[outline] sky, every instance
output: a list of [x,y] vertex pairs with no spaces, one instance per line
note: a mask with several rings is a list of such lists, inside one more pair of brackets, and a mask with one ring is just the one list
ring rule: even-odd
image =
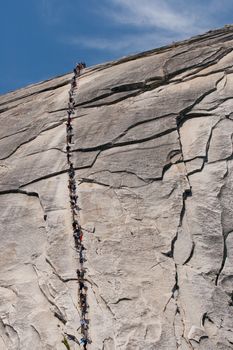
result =
[[0,45],[0,95],[30,84],[72,71],[75,64],[80,61],[85,61],[88,66],[112,60],[128,55],[162,46],[180,40],[229,24],[233,23],[233,0],[227,0],[83,0],[9,0],[1,2],[0,25],[1,40]]

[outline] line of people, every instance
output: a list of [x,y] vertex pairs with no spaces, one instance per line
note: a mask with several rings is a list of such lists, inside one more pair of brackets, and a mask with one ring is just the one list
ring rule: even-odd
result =
[[82,63],[78,63],[74,70],[74,75],[71,81],[71,87],[69,93],[69,100],[67,112],[66,133],[66,148],[67,160],[69,168],[68,170],[69,180],[68,185],[70,198],[70,202],[72,217],[73,234],[75,242],[75,246],[79,254],[79,259],[80,267],[77,271],[77,275],[79,286],[79,301],[81,312],[81,330],[82,338],[78,341],[80,345],[82,345],[83,349],[86,350],[87,346],[90,342],[89,335],[88,336],[89,321],[87,317],[88,312],[87,293],[87,287],[85,284],[85,273],[86,271],[84,266],[85,258],[85,248],[83,244],[83,233],[81,227],[78,222],[78,212],[80,209],[77,202],[78,196],[76,190],[75,172],[74,167],[72,161],[72,148],[74,133],[73,135],[72,117],[75,112],[75,105],[74,94],[77,87],[77,79],[80,75],[81,72],[86,66],[84,62],[80,62]]

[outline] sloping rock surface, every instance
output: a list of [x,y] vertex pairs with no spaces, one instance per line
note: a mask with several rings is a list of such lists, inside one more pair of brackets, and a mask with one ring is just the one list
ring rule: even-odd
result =
[[[86,279],[88,287],[88,305],[89,331],[92,343],[87,346],[88,350],[233,350],[233,159],[232,155],[233,115],[233,27],[230,26],[177,44],[87,69],[81,75],[75,97],[73,160],[76,171],[80,212],[80,223],[84,232]],[[68,187],[66,151],[66,111],[72,74],[60,77],[0,96],[0,228],[1,242],[0,267],[0,350],[76,350],[81,348],[76,340],[80,339],[80,311],[78,297],[77,270],[79,262],[73,239]]]

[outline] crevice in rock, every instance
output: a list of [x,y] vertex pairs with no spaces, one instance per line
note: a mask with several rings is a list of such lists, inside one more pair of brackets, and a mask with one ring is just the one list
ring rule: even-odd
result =
[[45,261],[49,264],[53,271],[53,274],[57,276],[59,280],[63,282],[64,283],[66,283],[72,281],[78,281],[78,278],[64,278],[61,276],[59,274],[56,270],[56,269],[49,259],[46,257]]
[[214,323],[210,317],[207,312],[205,312],[202,317],[201,323],[204,328],[205,324],[206,319],[207,320],[212,323]]
[[113,339],[110,337],[106,338],[103,340],[103,343],[102,350],[105,350],[105,342],[110,341],[111,342],[112,341],[114,343]]
[[74,335],[67,333],[65,333],[65,334],[69,340],[70,340],[74,342],[75,342],[75,343],[80,345],[79,341],[78,340]]
[[[135,176],[141,181],[145,182],[146,183],[150,183],[150,180],[147,181],[147,180],[141,177],[135,173],[131,171],[127,170],[120,170],[112,171],[108,169],[101,169],[101,170],[90,173],[89,176],[92,176],[98,174],[105,172],[107,172],[111,174],[125,174],[123,173]],[[89,177],[87,179],[89,180],[93,180],[91,179],[89,179]],[[86,178],[84,179],[86,180]]]
[[191,73],[186,75],[184,78],[176,79],[172,80],[172,82],[179,83],[184,82],[188,82],[198,78],[207,77],[214,75],[218,73],[223,73],[225,72],[230,74],[233,72],[230,70],[233,66],[233,65],[230,65],[223,69],[222,68],[218,69],[214,69],[211,71],[207,73],[199,74],[197,73],[201,72],[206,69],[205,67],[203,68],[198,69]]
[[178,117],[176,121],[177,123],[177,130],[180,147],[180,150],[182,158],[181,161],[177,162],[183,163],[186,170],[186,175],[187,181],[189,185],[189,188],[184,191],[182,197],[183,195],[183,203],[180,214],[180,218],[178,228],[175,237],[174,236],[171,242],[171,247],[170,251],[163,253],[162,254],[170,258],[174,258],[174,252],[175,244],[178,238],[178,232],[180,227],[182,227],[183,220],[185,213],[185,202],[188,196],[192,196],[192,192],[190,183],[189,179],[188,174],[184,160],[183,149],[180,132],[180,127],[179,120]]
[[[215,87],[204,93],[200,96],[190,105],[184,109],[180,112],[178,117],[177,118],[177,127],[180,128],[186,120],[193,118],[195,115],[196,114],[197,117],[200,116],[200,114],[194,113],[193,112],[190,116],[188,113],[197,105],[207,96],[211,94],[216,91],[216,87]],[[203,114],[202,113],[201,116],[203,116]],[[208,115],[207,112],[206,115]]]
[[54,147],[51,148],[50,148],[43,150],[39,151],[26,154],[25,158],[26,157],[32,156],[34,155],[49,152],[47,151],[55,150],[65,154],[66,152],[58,148]]
[[[142,82],[130,83],[110,88],[112,90],[109,92],[101,95],[94,98],[90,100],[85,101],[75,105],[75,107],[92,108],[106,106],[115,104],[125,100],[131,97],[134,97],[144,93],[144,92],[153,90],[161,86],[164,86],[169,84],[170,83],[169,79],[165,79],[161,77],[157,78],[158,79],[154,78],[148,79]],[[115,95],[116,99],[112,101],[103,101],[102,103],[94,104],[94,103],[105,99],[106,98]],[[127,94],[118,98],[117,99],[117,94],[120,93],[125,92],[129,92],[132,91],[132,93],[131,94]]]
[[[178,238],[178,230],[181,226],[182,227],[183,220],[185,213],[185,202],[187,198],[187,197],[192,196],[191,187],[190,189],[185,191],[183,194],[183,203],[180,215],[180,219],[177,231],[175,237],[174,236],[171,242],[171,249],[167,252],[162,252],[163,255],[170,258],[174,258],[174,254],[175,244]],[[193,248],[194,250],[194,247]],[[192,253],[193,255],[193,252]]]
[[0,190],[0,195],[10,194],[13,193],[18,194],[16,193],[20,194],[24,194],[28,196],[31,196],[39,198],[39,194],[37,192],[29,191],[30,192],[18,189],[10,189],[8,190]]
[[54,313],[54,317],[55,317],[61,322],[65,325],[66,325],[67,321],[62,314],[62,313],[55,311]]
[[[101,151],[99,151],[94,158],[90,165],[86,165],[78,167],[75,167],[75,170],[79,170],[91,168],[93,167],[97,160],[99,155],[101,154]],[[71,151],[70,150],[71,154],[77,152],[77,153],[80,151],[72,150]]]
[[[210,134],[206,144],[205,156],[200,157],[196,157],[192,159],[201,158],[203,159],[203,163],[201,167],[202,168],[196,169],[188,173],[188,176],[190,176],[196,173],[201,172],[202,172],[206,164],[212,164],[216,162],[208,162],[208,157],[209,149],[212,138],[213,132],[214,130],[217,126],[224,118],[221,118],[212,126]],[[232,156],[233,158],[233,155],[228,158],[224,160],[228,160],[231,159]],[[222,161],[225,159],[221,160]],[[189,159],[188,161],[190,161]]]
[[35,272],[35,273],[37,277],[37,283],[40,290],[42,294],[50,305],[52,305],[54,309],[54,312],[52,313],[55,313],[59,315],[63,315],[61,316],[65,321],[66,319],[62,312],[59,308],[55,303],[55,302],[50,299],[47,295],[45,291],[43,289],[41,285],[40,286],[39,278],[36,266],[32,264],[32,267]]
[[[115,99],[116,100],[111,101],[107,102],[109,101],[101,102],[103,103],[93,104],[92,102],[90,105],[88,101],[87,104],[83,106],[84,109],[88,109],[100,107],[113,105],[123,101],[129,98],[134,97],[142,93],[142,91],[138,91],[137,89],[137,91],[130,93],[129,93],[125,95]],[[111,96],[113,95],[117,97],[116,93],[109,96]]]
[[115,315],[108,304],[104,298],[100,295],[100,297],[108,311],[109,311],[114,318],[115,320]]
[[119,299],[115,302],[110,304],[115,305],[116,305],[123,301],[132,301],[132,299],[130,298],[124,297]]
[[169,134],[177,130],[176,129],[174,126],[174,128],[168,129],[160,133],[141,139],[129,141],[121,142],[114,143],[114,141],[103,144],[97,146],[81,148],[74,149],[73,151],[80,152],[100,151],[104,151],[110,149],[118,147],[128,146],[136,144],[138,144],[153,140],[158,138]]
[[[75,107],[82,107],[86,105],[91,104],[98,101],[103,100],[103,99],[111,96],[115,93],[111,91],[104,93],[92,99],[75,104],[74,108]],[[97,107],[95,106],[91,105],[93,106],[91,107]],[[99,107],[100,107],[100,105],[96,105]]]
[[[140,125],[146,124],[148,123],[162,119],[173,116],[175,117],[177,115],[172,113],[170,114],[165,115],[158,117],[156,117],[145,120],[140,121],[135,123],[131,125],[126,129],[119,135],[113,140],[113,143],[118,145],[122,143],[115,143],[122,138],[124,136],[132,129]],[[156,134],[160,136],[157,137],[160,137],[164,135],[162,135]],[[165,131],[172,130],[172,128]],[[173,128],[173,132],[175,129],[176,128]]]
[[[33,96],[44,92],[53,91],[68,84],[70,82],[70,78],[61,83],[58,83],[57,85],[39,90],[35,92],[31,93],[18,97],[12,99],[2,103],[0,103],[0,107],[1,106],[12,103],[13,102],[19,101],[26,98],[31,97]],[[42,84],[46,83],[46,81],[45,81],[40,84]],[[0,114],[2,111],[3,110],[0,110]]]
[[79,185],[83,183],[90,183],[105,187],[109,188],[113,186],[111,186],[109,185],[99,181],[97,181],[93,179],[85,178],[81,178],[79,181]]
[[32,141],[37,138],[38,135],[36,135],[32,137],[25,141],[21,143],[10,153],[5,157],[0,158],[0,160],[5,160],[9,158],[22,146],[26,144],[31,142]]
[[218,285],[218,281],[221,274],[224,268],[226,261],[226,260],[228,256],[227,246],[226,242],[226,238],[223,234],[223,246],[222,261],[221,266],[216,276],[215,283],[216,287]]
[[187,264],[192,258],[194,253],[195,248],[195,244],[196,243],[192,242],[192,246],[189,257],[184,261],[183,265]]
[[56,110],[50,110],[52,111],[47,110],[46,112],[50,114],[56,113],[59,112],[66,112],[67,110],[66,106],[65,108],[61,108]]
[[40,343],[42,341],[41,336],[39,332],[34,325],[31,324],[30,326],[34,331],[37,335],[39,339]]
[[[163,312],[165,312],[167,308],[167,307],[172,299],[175,299],[176,301],[176,307],[177,305],[177,301],[179,290],[178,276],[177,266],[175,263],[175,282],[173,287],[171,291],[171,295],[164,307],[163,310]],[[174,327],[174,324],[173,325]]]
[[[184,68],[179,69],[175,72],[170,74],[167,72],[166,66],[169,62],[169,60],[166,62],[163,69],[164,69],[164,74],[167,80],[169,79],[169,80],[180,74],[184,73],[189,70],[193,68],[199,68],[204,69],[209,67],[217,63],[221,59],[231,52],[233,49],[231,48],[225,48],[221,47],[221,48],[217,50],[218,51],[212,54],[200,63],[198,64],[194,64]],[[171,60],[174,58],[172,57],[169,59]],[[210,58],[214,57],[213,58],[213,59]],[[206,63],[204,62],[207,61]]]
[[37,178],[25,184],[19,186],[19,188],[23,188],[31,184],[36,183],[40,181],[44,180],[60,175],[67,173],[67,169],[65,170],[58,171],[47,175],[45,175],[39,178]]
[[130,91],[135,90],[141,89],[145,86],[145,82],[144,81],[140,82],[128,83],[116,86],[111,88],[111,91],[115,93],[122,92]]
[[[53,177],[67,173],[69,171],[66,169],[64,170],[59,171],[46,175],[45,175],[39,178],[37,178],[25,184],[20,185],[19,188],[23,188],[34,183],[36,183]],[[97,154],[95,158],[91,164],[79,167],[75,167],[74,170],[78,170],[87,169],[93,166],[99,154]],[[73,151],[71,152],[76,152],[74,151]]]
[[27,129],[28,131],[28,127],[26,127],[21,130],[17,132],[10,134],[4,136],[0,138],[0,140],[2,140],[9,137],[22,133],[26,131]]
[[65,336],[64,335],[62,342],[66,348],[67,350],[71,350],[70,346]]
[[58,127],[63,124],[64,120],[65,119],[61,119],[61,121],[52,125],[49,126],[41,130],[39,133],[28,139],[24,142],[20,143],[12,152],[5,157],[1,158],[0,159],[0,160],[4,160],[9,158],[22,146],[28,143],[29,143],[34,140],[44,132],[55,128]]
[[38,193],[34,191],[28,191],[22,190],[18,188],[14,188],[16,189],[0,190],[0,195],[13,194],[23,194],[29,196],[38,198],[41,208],[44,214],[43,217],[44,221],[48,220],[47,219],[47,214],[46,214],[40,198],[39,193]]

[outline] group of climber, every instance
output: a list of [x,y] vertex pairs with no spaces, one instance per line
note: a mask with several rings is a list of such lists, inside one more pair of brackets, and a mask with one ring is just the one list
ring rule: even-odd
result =
[[88,332],[88,326],[89,322],[87,318],[86,319],[88,309],[87,296],[87,288],[85,285],[85,269],[83,265],[85,261],[84,253],[85,249],[83,242],[83,234],[82,229],[77,220],[79,208],[77,202],[78,196],[76,192],[76,188],[75,173],[74,166],[71,160],[72,156],[72,150],[71,148],[73,136],[72,115],[75,113],[74,108],[75,108],[74,91],[77,86],[77,79],[82,71],[87,65],[83,62],[78,63],[74,70],[74,75],[71,81],[71,88],[69,92],[69,100],[67,112],[66,135],[66,147],[67,161],[69,166],[68,173],[69,177],[69,181],[68,185],[70,197],[70,203],[72,214],[72,218],[73,234],[75,242],[75,246],[79,254],[80,269],[77,270],[77,274],[79,286],[79,301],[81,312],[81,330],[82,338],[78,341],[80,345],[82,345],[84,350],[88,349],[87,348],[87,344],[90,343]]

